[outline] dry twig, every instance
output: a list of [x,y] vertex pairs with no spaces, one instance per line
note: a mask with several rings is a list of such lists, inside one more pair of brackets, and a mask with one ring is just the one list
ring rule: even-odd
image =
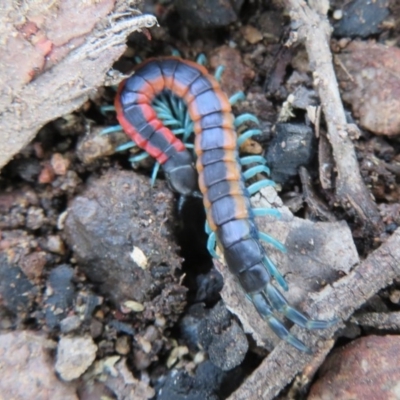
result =
[[[132,32],[155,25],[157,21],[155,17],[150,15],[137,15],[130,18],[106,21],[106,20],[99,21],[99,26],[86,36],[83,44],[72,51],[63,59],[50,69],[45,71],[35,79],[24,85],[21,89],[10,94],[4,90],[0,95],[0,123],[1,127],[0,168],[15,154],[31,141],[39,129],[46,123],[56,118],[69,113],[80,107],[104,82],[107,72],[115,61],[122,55],[126,47],[126,37]],[[14,51],[14,49],[7,49],[4,51]]]
[[352,124],[347,123],[343,106],[340,96],[336,77],[333,66],[329,43],[330,35],[332,29],[326,16],[327,8],[327,1],[310,1],[309,4],[301,0],[285,0],[286,7],[290,14],[292,22],[292,42],[297,41],[304,42],[308,55],[311,68],[313,72],[314,85],[319,95],[328,131],[328,139],[331,144],[337,172],[336,183],[336,194],[337,198],[343,206],[351,206],[366,226],[380,227],[380,217],[376,206],[362,180],[353,145],[349,134],[357,128]]
[[[333,313],[344,320],[348,319],[353,313],[357,309],[378,291],[387,286],[396,278],[400,277],[400,229],[397,229],[391,237],[348,275],[335,283],[332,287],[328,287],[323,290],[307,310],[312,318],[317,315],[322,318],[329,317]],[[228,400],[244,400],[261,399],[266,400],[274,398],[292,379],[312,362],[312,358],[299,352],[286,343],[282,341],[242,385],[239,389],[230,396]],[[328,330],[315,332],[306,332],[297,326],[290,331],[313,348],[318,347],[318,343],[322,336],[327,339],[333,336],[335,329],[339,328],[340,324]]]
[[368,327],[383,330],[394,330],[398,331],[400,328],[400,312],[392,312],[388,313],[378,312],[373,312],[369,313],[366,313],[355,315],[351,318],[351,322],[353,322],[364,327]]

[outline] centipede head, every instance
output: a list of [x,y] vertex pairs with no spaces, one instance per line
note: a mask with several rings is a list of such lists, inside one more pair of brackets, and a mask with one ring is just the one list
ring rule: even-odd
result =
[[198,191],[197,182],[197,173],[193,166],[194,165],[181,165],[183,166],[178,166],[172,169],[166,173],[166,177],[171,190],[185,197],[190,196],[195,196]]

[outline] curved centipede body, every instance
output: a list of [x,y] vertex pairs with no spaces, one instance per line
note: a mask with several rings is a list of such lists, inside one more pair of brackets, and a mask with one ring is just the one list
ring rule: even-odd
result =
[[[323,329],[332,325],[336,321],[324,321],[310,320],[290,305],[272,282],[272,278],[281,276],[273,268],[260,241],[260,233],[255,222],[248,191],[245,185],[241,167],[238,161],[237,138],[230,103],[217,82],[202,65],[174,57],[147,60],[139,66],[132,77],[121,83],[115,101],[117,117],[123,129],[132,140],[160,163],[172,189],[185,196],[194,194],[197,189],[197,178],[206,211],[208,224],[217,240],[229,269],[238,279],[241,285],[261,316],[278,336],[302,351],[310,352],[303,343],[290,333],[275,315],[276,311],[281,313],[294,323],[309,329]],[[181,141],[161,122],[152,106],[152,102],[157,95],[166,90],[183,99],[187,105],[190,117],[194,123],[196,163],[195,171],[192,156]],[[285,283],[283,278],[277,281],[284,287]]]

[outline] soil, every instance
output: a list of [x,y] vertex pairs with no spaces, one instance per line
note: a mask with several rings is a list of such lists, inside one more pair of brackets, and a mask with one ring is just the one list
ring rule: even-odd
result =
[[[114,151],[127,140],[123,133],[100,134],[117,123],[114,111],[106,108],[114,103],[115,86],[99,86],[104,82],[108,63],[116,72],[112,79],[131,72],[138,59],[169,55],[178,50],[182,58],[194,60],[204,53],[211,74],[221,65],[225,67],[220,84],[229,97],[242,90],[246,98],[233,106],[234,115],[250,113],[258,117],[260,133],[243,143],[240,154],[266,156],[279,193],[260,195],[282,211],[282,219],[276,223],[261,222],[262,229],[286,244],[288,256],[272,254],[290,287],[287,297],[292,305],[308,311],[313,299],[350,274],[351,270],[397,233],[400,222],[400,125],[397,114],[400,85],[399,7],[387,1],[374,2],[381,12],[368,11],[372,32],[347,17],[345,1],[333,1],[327,17],[335,29],[330,44],[348,123],[359,127],[351,140],[362,179],[379,218],[368,220],[351,201],[345,202],[335,191],[336,177],[335,159],[330,148],[329,127],[320,111],[321,102],[304,45],[285,46],[294,29],[286,12],[277,2],[221,1],[213,13],[195,13],[184,1],[145,2],[141,10],[156,15],[160,26],[130,34],[125,51],[120,37],[107,57],[102,52],[102,77],[92,76],[89,93],[82,89],[60,109],[43,107],[46,116],[31,124],[43,101],[51,99],[50,75],[68,58],[68,42],[79,47],[96,28],[98,35],[113,9],[114,17],[125,18],[122,2],[95,2],[99,20],[84,24],[90,12],[72,16],[80,28],[76,36],[60,37],[56,23],[43,28],[32,9],[19,10],[28,21],[17,28],[31,39],[39,31],[48,35],[37,40],[30,60],[38,65],[22,68],[21,81],[10,85],[22,95],[36,96],[34,90],[22,91],[40,78],[39,95],[32,99],[33,114],[18,123],[36,136],[15,155],[11,149],[0,175],[0,367],[7,371],[0,383],[0,393],[16,399],[101,399],[208,399],[243,398],[239,388],[254,374],[279,341],[262,321],[224,267],[214,262],[207,250],[207,236],[204,231],[205,215],[201,199],[189,199],[182,208],[160,173],[153,186],[149,180],[155,163],[148,158],[132,166],[128,160],[138,150]],[[353,390],[359,371],[347,370],[343,389],[328,382],[336,379],[329,366],[340,369],[340,352],[369,360],[368,339],[386,351],[398,351],[399,277],[390,285],[375,293],[339,331],[321,337],[317,355],[308,362],[301,379],[289,377],[270,397],[312,399]],[[388,385],[398,381],[398,365],[382,371],[383,359],[373,376],[388,375]],[[37,55],[48,39],[57,44],[51,58]],[[66,0],[48,13],[66,13],[63,18],[71,19]],[[327,305],[319,308],[318,319],[333,318]],[[321,371],[321,379],[317,382],[318,370],[332,348],[334,352]],[[24,63],[15,50],[8,64]],[[344,10],[343,24],[339,24],[337,10]],[[10,121],[6,118],[0,124],[8,132]],[[200,0],[198,6],[208,10],[209,2]],[[6,82],[5,70],[0,68],[0,81]],[[40,388],[32,389],[32,380],[41,381]],[[294,357],[306,357],[289,346]],[[86,63],[84,81],[90,69]],[[29,140],[30,133],[19,144]]]

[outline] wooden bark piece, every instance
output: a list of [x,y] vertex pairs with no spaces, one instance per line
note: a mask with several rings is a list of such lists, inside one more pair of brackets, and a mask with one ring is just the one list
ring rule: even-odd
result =
[[73,0],[64,0],[52,1],[42,1],[6,2],[0,6],[0,35],[2,42],[0,49],[0,121],[1,130],[0,168],[33,139],[38,130],[46,123],[58,117],[71,112],[81,106],[97,88],[103,84],[107,72],[125,50],[125,41],[128,34],[157,23],[155,17],[148,15],[125,16],[119,20],[110,13],[115,5],[115,0],[104,0],[84,2]]

